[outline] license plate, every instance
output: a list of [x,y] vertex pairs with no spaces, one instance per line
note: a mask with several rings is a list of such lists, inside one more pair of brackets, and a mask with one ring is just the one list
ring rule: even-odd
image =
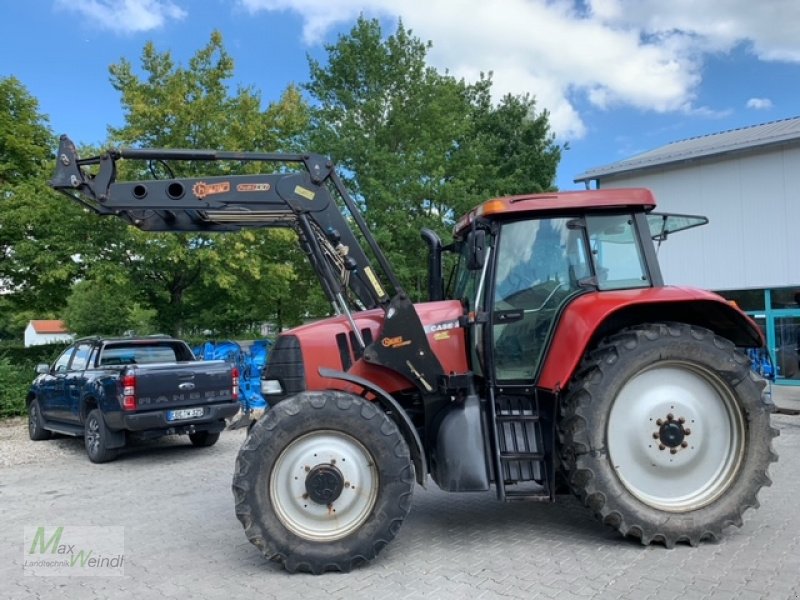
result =
[[203,416],[204,412],[204,408],[190,408],[188,409],[171,410],[167,412],[167,420],[172,421],[188,419]]

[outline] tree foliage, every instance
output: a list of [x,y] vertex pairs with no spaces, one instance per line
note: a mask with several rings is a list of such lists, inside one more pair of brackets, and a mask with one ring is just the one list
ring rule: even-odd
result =
[[423,253],[409,250],[420,246],[419,229],[424,226],[445,232],[459,215],[489,196],[551,190],[561,149],[554,143],[546,111],[536,114],[535,102],[530,96],[506,96],[496,107],[491,100],[491,77],[483,77],[472,85],[426,65],[426,55],[432,44],[422,42],[399,22],[396,31],[384,39],[379,21],[360,17],[351,31],[327,47],[327,63],[310,60],[310,81],[305,87],[316,101],[312,114],[311,144],[316,151],[331,154],[350,176],[347,181],[362,203],[369,222],[408,287],[419,290],[423,283]]
[[37,102],[16,78],[0,79],[0,180],[3,186],[0,201],[0,287],[9,292],[6,302],[12,315],[6,315],[1,324],[7,333],[20,334],[25,324],[15,315],[30,314],[31,318],[54,316],[63,305],[74,280],[85,275],[94,257],[103,257],[98,249],[105,248],[121,224],[99,222],[87,216],[78,205],[68,202],[49,188],[47,182],[54,166],[54,138],[47,123],[47,118],[39,112]]
[[[248,151],[275,151],[292,148],[308,123],[308,110],[297,89],[290,86],[278,101],[263,109],[260,94],[251,88],[240,87],[234,94],[229,93],[228,82],[233,75],[233,62],[223,45],[221,35],[215,31],[207,44],[192,57],[187,68],[176,66],[169,52],[158,52],[152,44],[145,45],[141,60],[142,77],[136,74],[131,64],[124,60],[110,67],[112,85],[120,92],[125,115],[125,125],[110,129],[111,139],[119,144],[169,148],[206,148]],[[263,230],[221,235],[129,233],[125,268],[136,280],[149,305],[157,310],[159,327],[167,331],[197,328],[233,334],[253,324],[278,319],[276,305],[288,294],[300,257],[285,248],[296,245],[292,237],[285,233]],[[201,163],[171,164],[177,176],[212,175],[226,173],[236,165]],[[146,176],[146,166],[135,162],[122,168],[132,176]],[[302,317],[303,305],[300,301],[286,317],[287,323],[297,322]]]
[[[126,146],[264,151],[311,151],[331,155],[406,287],[420,297],[426,281],[419,229],[429,226],[446,236],[456,218],[490,196],[551,190],[561,150],[553,141],[547,111],[538,111],[533,97],[508,95],[493,102],[491,74],[469,83],[426,65],[431,43],[421,41],[399,22],[395,31],[386,37],[377,21],[359,18],[352,30],[327,47],[325,63],[310,60],[310,78],[302,90],[290,84],[278,100],[265,106],[259,92],[251,87],[231,87],[235,67],[218,31],[183,66],[148,42],[137,65],[123,59],[110,66],[110,84],[119,92],[125,122],[108,128],[110,144]],[[218,335],[238,335],[270,320],[283,327],[329,310],[293,232],[285,230],[250,230],[235,234],[148,234],[127,226],[119,219],[98,217],[50,190],[47,184],[53,168],[55,139],[36,101],[15,77],[0,78],[0,285],[7,293],[0,297],[0,336],[19,335],[30,318],[64,318],[79,334],[137,332],[191,333],[211,329]],[[196,162],[171,165],[175,176],[223,175],[242,169],[251,174],[268,165]],[[168,175],[164,167],[127,159],[118,163],[120,180]],[[303,90],[312,98],[311,106],[304,100]]]

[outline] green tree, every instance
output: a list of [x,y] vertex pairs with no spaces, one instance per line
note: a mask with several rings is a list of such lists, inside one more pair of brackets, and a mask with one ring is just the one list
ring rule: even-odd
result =
[[[172,148],[207,148],[249,151],[274,151],[294,149],[308,122],[308,110],[297,89],[290,86],[278,101],[263,109],[260,94],[251,88],[240,87],[232,94],[228,85],[234,66],[218,32],[213,32],[208,43],[191,58],[188,67],[176,66],[169,52],[158,52],[151,42],[145,46],[141,60],[142,78],[135,73],[131,64],[124,60],[110,67],[112,85],[120,92],[125,115],[125,125],[109,130],[113,141],[120,144]],[[218,329],[233,333],[254,323],[277,318],[277,301],[286,293],[301,257],[285,251],[286,244],[297,245],[285,232],[262,230],[220,235],[130,233],[126,242],[128,250],[124,262],[150,306],[156,309],[158,325],[163,331]],[[172,164],[176,176],[214,175],[231,172],[238,165],[199,163]],[[148,166],[132,161],[121,166],[123,174],[134,177],[146,177]]]
[[349,176],[346,181],[364,208],[367,220],[407,287],[419,293],[424,286],[424,252],[409,252],[410,248],[420,248],[419,229],[425,225],[445,234],[459,215],[489,196],[552,189],[561,149],[554,142],[546,110],[537,115],[532,97],[507,96],[496,106],[491,101],[491,77],[483,77],[472,85],[425,65],[430,43],[423,43],[399,22],[396,31],[384,39],[379,22],[360,17],[351,31],[327,47],[327,64],[310,59],[310,81],[305,88],[317,100],[312,113],[311,147],[318,152],[331,154]]
[[63,312],[64,320],[69,330],[80,336],[93,335],[119,335],[131,328],[131,313],[135,309],[127,283],[108,280],[85,280],[75,284]]
[[15,77],[0,78],[0,215],[0,285],[8,294],[4,299],[3,334],[19,336],[28,319],[55,316],[62,307],[75,278],[83,275],[95,258],[95,249],[106,247],[106,240],[113,239],[119,225],[88,218],[77,204],[68,201],[46,186],[54,165],[54,139],[45,116],[40,113],[37,102]]

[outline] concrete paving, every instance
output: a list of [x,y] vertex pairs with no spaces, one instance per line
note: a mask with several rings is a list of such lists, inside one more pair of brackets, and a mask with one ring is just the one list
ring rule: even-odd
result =
[[[560,497],[555,504],[500,504],[491,493],[449,494],[434,488],[417,488],[411,513],[396,538],[375,561],[348,574],[290,575],[263,557],[247,540],[234,514],[230,486],[236,452],[243,439],[243,432],[226,432],[215,448],[197,449],[180,439],[149,442],[124,453],[116,462],[98,466],[87,462],[81,441],[67,438],[27,444],[26,453],[47,452],[42,445],[59,445],[57,458],[0,467],[0,598],[135,598],[231,600],[235,598],[284,599],[436,598],[607,599],[797,599],[800,595],[800,472],[800,417],[777,415],[772,418],[782,432],[775,445],[781,459],[771,470],[774,485],[760,493],[761,509],[747,512],[743,529],[729,529],[723,541],[694,548],[681,544],[670,551],[660,546],[644,547],[598,524],[572,497]],[[44,577],[23,575],[23,527],[45,525],[124,526],[125,569],[123,577]]]

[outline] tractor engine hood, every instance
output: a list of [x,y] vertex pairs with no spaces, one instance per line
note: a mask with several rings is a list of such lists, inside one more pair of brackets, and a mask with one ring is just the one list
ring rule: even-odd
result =
[[[297,327],[282,333],[271,352],[264,378],[281,380],[288,373],[293,373],[294,385],[281,385],[284,395],[305,390],[348,389],[346,383],[321,377],[318,369],[325,368],[346,372],[368,379],[389,393],[415,388],[415,383],[389,368],[368,362],[347,318],[341,315]],[[423,326],[428,342],[446,374],[468,372],[465,332],[462,319],[465,310],[459,301],[449,300],[416,304],[415,309]],[[354,321],[366,344],[380,344],[387,348],[405,344],[402,336],[386,337],[382,335],[385,313],[380,308],[353,314]],[[304,380],[302,384],[297,378],[302,374]]]

